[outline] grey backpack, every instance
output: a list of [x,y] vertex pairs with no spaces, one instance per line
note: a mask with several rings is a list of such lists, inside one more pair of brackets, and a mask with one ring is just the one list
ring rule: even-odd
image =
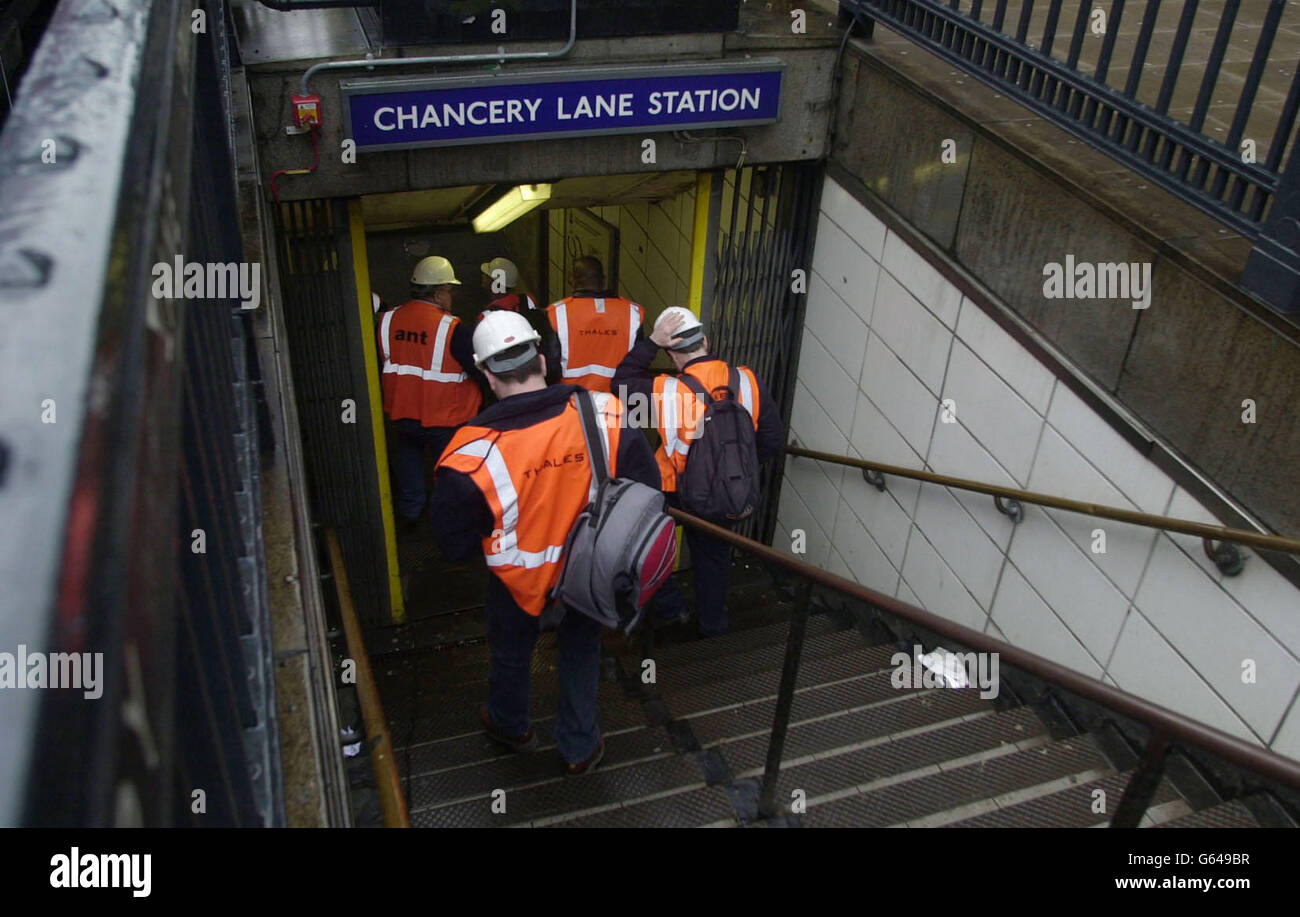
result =
[[[596,620],[606,626],[628,632],[635,628],[652,596],[671,575],[676,552],[675,523],[665,512],[665,500],[662,491],[637,482],[608,476],[608,462],[591,393],[583,390],[574,396],[582,420],[587,453],[596,483],[595,498],[577,519],[566,540],[562,570],[550,599]],[[546,619],[558,620],[557,608]]]

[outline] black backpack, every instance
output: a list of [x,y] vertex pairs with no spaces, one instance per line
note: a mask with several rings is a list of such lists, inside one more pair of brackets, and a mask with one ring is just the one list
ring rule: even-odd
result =
[[685,470],[677,477],[677,495],[683,509],[703,518],[736,522],[746,519],[758,508],[760,479],[754,422],[751,415],[737,399],[736,393],[739,389],[739,369],[730,366],[728,385],[714,390],[723,394],[716,400],[693,375],[683,372],[677,378],[703,401],[705,409],[689,445]]

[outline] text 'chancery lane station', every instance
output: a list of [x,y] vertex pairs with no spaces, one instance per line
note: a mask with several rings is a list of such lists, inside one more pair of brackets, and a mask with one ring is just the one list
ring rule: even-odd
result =
[[574,71],[558,77],[549,72],[544,83],[517,76],[484,86],[482,79],[471,85],[459,78],[416,80],[363,80],[341,85],[352,131],[359,150],[492,142],[602,133],[710,127],[774,122],[779,119],[782,70],[779,64],[746,65],[733,69],[668,68],[664,71],[626,71],[612,75],[606,69],[597,77],[590,71]]

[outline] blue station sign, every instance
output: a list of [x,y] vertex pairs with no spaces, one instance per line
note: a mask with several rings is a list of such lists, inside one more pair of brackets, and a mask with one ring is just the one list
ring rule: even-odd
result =
[[351,135],[359,151],[487,143],[600,134],[681,130],[772,123],[779,120],[784,64],[774,60],[739,64],[679,65],[654,68],[516,72],[442,78],[351,80],[339,84]]

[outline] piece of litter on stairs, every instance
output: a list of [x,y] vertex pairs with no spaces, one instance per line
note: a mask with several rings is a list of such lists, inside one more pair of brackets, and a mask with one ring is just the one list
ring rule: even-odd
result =
[[962,658],[941,647],[936,647],[934,652],[920,655],[919,660],[945,687],[956,688],[969,687],[971,683],[968,678]]

